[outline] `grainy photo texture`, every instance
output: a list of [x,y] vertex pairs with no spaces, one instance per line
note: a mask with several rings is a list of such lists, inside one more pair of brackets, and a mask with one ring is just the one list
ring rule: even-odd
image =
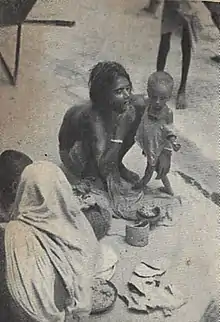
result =
[[220,205],[219,176],[219,72],[220,1],[215,0],[102,0],[0,0],[0,262],[0,322],[143,322],[220,322],[219,254],[220,250],[219,209]]

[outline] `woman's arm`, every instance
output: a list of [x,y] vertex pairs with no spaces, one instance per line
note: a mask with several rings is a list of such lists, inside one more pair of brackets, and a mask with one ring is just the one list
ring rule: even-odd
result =
[[109,174],[112,173],[117,166],[118,156],[120,149],[121,148],[119,143],[110,142],[107,134],[106,136],[106,132],[103,126],[100,122],[96,122],[98,123],[93,124],[92,131],[92,151],[95,162],[101,177],[105,181]]
[[115,133],[107,133],[102,122],[95,122],[95,125],[93,125],[93,154],[95,158],[100,174],[104,180],[109,174],[114,172],[118,170],[119,164],[119,157],[122,146],[123,141],[131,126],[131,125],[135,118],[135,109],[131,107],[126,110],[123,114],[119,115],[116,128]]
[[63,119],[63,121],[60,128],[58,137],[59,141],[59,152],[61,160],[65,166],[67,168],[71,170],[72,166],[72,162],[70,157],[69,154],[70,150],[73,146],[75,141],[74,127],[72,123],[72,107],[71,109],[67,111]]

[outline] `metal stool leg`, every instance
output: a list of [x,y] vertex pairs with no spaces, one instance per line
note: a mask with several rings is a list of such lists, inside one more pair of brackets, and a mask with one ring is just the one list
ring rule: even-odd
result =
[[19,69],[20,55],[21,37],[22,25],[18,25],[17,30],[16,44],[15,57],[14,70],[12,75],[12,73],[1,52],[0,53],[0,61],[10,82],[11,84],[11,85],[15,86],[17,81],[18,71]]

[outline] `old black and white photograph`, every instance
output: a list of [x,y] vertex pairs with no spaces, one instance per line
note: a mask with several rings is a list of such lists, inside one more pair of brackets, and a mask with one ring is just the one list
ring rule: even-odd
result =
[[0,266],[0,322],[220,322],[220,166],[219,162],[220,126],[220,0],[0,0]]

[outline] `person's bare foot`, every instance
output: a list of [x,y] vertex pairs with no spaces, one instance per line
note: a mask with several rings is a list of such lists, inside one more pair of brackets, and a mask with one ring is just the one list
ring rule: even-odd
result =
[[140,179],[139,175],[132,171],[128,169],[123,165],[124,166],[121,166],[120,170],[120,174],[123,179],[128,182],[134,184],[136,184]]
[[158,190],[163,193],[165,193],[171,196],[174,196],[174,193],[172,189],[170,188],[164,187],[160,187]]
[[186,96],[185,92],[180,92],[182,93],[178,93],[177,98],[176,105],[176,109],[186,109],[187,107],[187,103]]

